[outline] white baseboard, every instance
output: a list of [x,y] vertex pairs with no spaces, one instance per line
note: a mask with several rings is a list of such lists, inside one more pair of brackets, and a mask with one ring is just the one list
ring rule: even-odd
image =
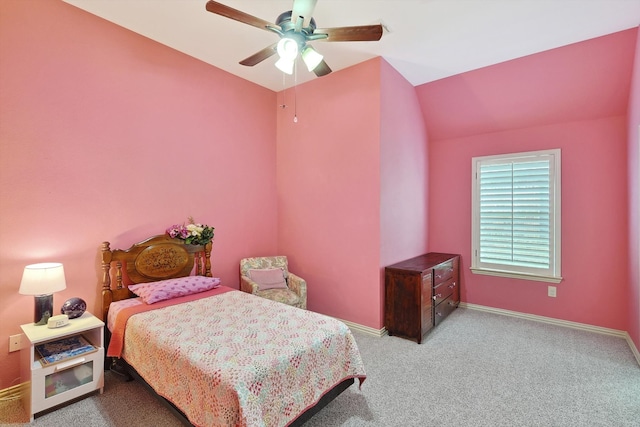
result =
[[633,341],[630,336],[626,331],[625,333],[627,342],[639,365],[640,365],[640,352]]
[[350,329],[354,330],[379,337],[381,337],[387,334],[386,328],[377,329],[362,325],[352,322],[340,319],[336,319],[346,324]]
[[525,319],[535,321],[576,329],[597,333],[619,337],[625,339],[629,346],[637,362],[640,366],[640,353],[635,345],[628,332],[624,331],[595,326],[581,323],[557,319],[513,311],[462,302],[461,301],[459,307],[475,310]]

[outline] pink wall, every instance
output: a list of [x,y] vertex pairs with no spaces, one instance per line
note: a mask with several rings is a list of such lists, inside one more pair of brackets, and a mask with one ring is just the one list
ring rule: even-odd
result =
[[426,130],[415,88],[384,60],[380,60],[381,72],[380,84],[381,96],[380,147],[380,231],[381,235],[380,256],[380,282],[381,302],[379,328],[383,327],[384,315],[384,267],[427,252],[428,230],[428,144]]
[[637,28],[578,43],[461,74],[417,87],[431,141],[436,141],[486,133],[536,126],[542,124],[558,123],[612,116],[626,115],[631,74],[633,67],[633,53]]
[[629,275],[630,279],[629,306],[629,324],[628,331],[635,344],[636,349],[640,350],[640,134],[639,130],[640,124],[640,30],[636,39],[635,54],[635,61],[629,100],[628,123],[628,173],[629,223],[629,262],[630,270]]
[[379,60],[373,60],[298,86],[296,90],[298,123],[293,122],[294,104],[293,88],[278,94],[279,100],[285,100],[288,107],[279,111],[277,123],[278,251],[289,257],[291,270],[308,280],[308,309],[376,328],[379,323],[379,315],[380,181],[379,159],[380,155],[380,68]]
[[279,94],[279,98],[287,100],[288,107],[282,110],[278,117],[278,135],[279,251],[289,256],[292,269],[308,281],[308,303],[310,309],[376,329],[383,328],[383,281],[381,275],[384,265],[426,252],[427,182],[427,162],[426,133],[414,88],[383,59],[377,58],[297,87],[297,123],[293,123],[293,91],[289,90]]
[[[628,307],[629,287],[628,260],[627,125],[625,116],[632,72],[636,30],[629,30],[504,63],[423,85],[417,88],[428,128],[430,141],[429,182],[430,211],[429,222],[429,250],[457,251],[462,253],[462,299],[466,302],[622,330],[628,330]],[[546,283],[470,274],[471,182],[471,157],[542,149],[560,148],[562,152],[562,274],[564,279],[558,286],[558,298],[548,298]]]
[[109,240],[114,248],[124,248],[150,235],[163,233],[166,226],[185,220],[188,215],[217,228],[213,252],[213,273],[230,286],[238,286],[238,260],[244,256],[275,251],[277,234],[275,93],[235,77],[59,1],[35,2],[4,0],[0,3],[0,245],[0,390],[18,383],[18,353],[8,353],[8,336],[20,332],[19,325],[33,320],[33,298],[17,294],[24,265],[44,261],[64,262],[68,289],[55,295],[54,304],[59,307],[65,299],[76,295],[86,300],[92,312],[99,311],[99,243]]
[[[584,323],[626,331],[626,313],[628,285],[627,260],[624,255],[627,239],[626,210],[625,133],[624,117],[612,117],[598,120],[549,125],[480,135],[430,143],[430,198],[433,206],[438,201],[447,201],[431,210],[429,223],[430,249],[462,253],[462,300],[470,303]],[[498,154],[514,151],[530,151],[560,147],[562,151],[562,274],[564,279],[557,287],[557,298],[547,298],[547,283],[478,275],[470,273],[471,223],[471,157]]]

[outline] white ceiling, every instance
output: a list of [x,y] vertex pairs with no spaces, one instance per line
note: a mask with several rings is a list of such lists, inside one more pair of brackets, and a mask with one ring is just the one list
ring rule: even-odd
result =
[[[640,0],[318,0],[313,16],[319,28],[373,24],[382,23],[386,29],[379,42],[312,42],[313,46],[324,55],[328,65],[335,71],[381,55],[414,86],[471,70],[580,41],[631,28],[640,25]],[[206,0],[63,0],[68,3],[243,78],[275,91],[317,78],[302,65],[298,66],[297,77],[283,75],[275,66],[276,55],[253,67],[241,66],[238,62],[278,40],[278,35],[205,11]],[[219,0],[224,4],[273,23],[279,14],[292,8],[292,0]]]

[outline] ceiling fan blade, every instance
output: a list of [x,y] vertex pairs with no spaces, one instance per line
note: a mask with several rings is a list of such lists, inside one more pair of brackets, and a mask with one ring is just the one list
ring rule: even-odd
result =
[[381,24],[377,24],[375,25],[343,27],[316,29],[312,35],[321,34],[326,34],[329,36],[325,39],[320,39],[317,41],[327,41],[331,42],[344,41],[375,41],[380,40],[383,32],[383,28]]
[[213,13],[262,29],[270,31],[267,27],[273,27],[280,28],[279,26],[246,13],[217,2],[213,0],[209,0],[206,4],[206,10]]
[[294,0],[293,4],[291,20],[294,24],[301,15],[304,19],[303,23],[301,27],[304,28],[308,27],[314,11],[317,1],[318,0]]
[[277,43],[275,43],[250,56],[240,62],[241,65],[249,66],[253,66],[261,62],[275,54],[276,52]]
[[330,68],[324,60],[322,60],[318,66],[313,70],[317,77],[321,77],[326,75],[332,72],[331,68]]

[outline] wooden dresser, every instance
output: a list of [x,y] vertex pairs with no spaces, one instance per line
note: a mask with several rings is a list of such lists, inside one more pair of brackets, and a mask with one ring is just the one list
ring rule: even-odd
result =
[[459,304],[460,297],[459,264],[460,255],[440,253],[429,253],[385,267],[385,326],[389,334],[414,340],[420,343],[425,334],[447,317]]

